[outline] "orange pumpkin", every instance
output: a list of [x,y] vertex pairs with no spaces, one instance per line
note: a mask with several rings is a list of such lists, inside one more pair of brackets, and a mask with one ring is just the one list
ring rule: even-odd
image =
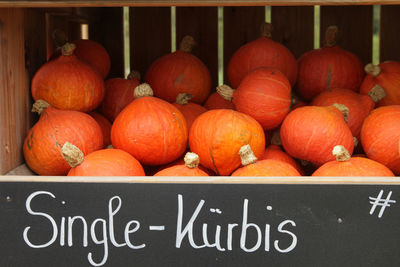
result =
[[299,163],[286,153],[287,152],[282,151],[281,147],[278,145],[271,144],[266,148],[264,153],[259,159],[260,161],[270,159],[282,161],[288,163],[294,167],[301,175],[304,175],[304,172],[302,168]]
[[67,43],[62,48],[62,55],[56,59],[48,62],[41,66],[34,76],[32,80],[31,88],[32,96],[35,101],[41,99],[49,103],[52,107],[60,109],[81,111],[86,112],[93,110],[100,104],[104,96],[104,81],[97,71],[82,61],[77,58],[74,54],[75,45]]
[[256,156],[261,156],[265,148],[265,139],[264,132],[260,124],[248,115],[229,109],[219,109],[208,111],[200,115],[194,122],[190,130],[189,137],[189,144],[191,151],[200,156],[200,164],[212,170],[218,175],[228,175],[233,171],[240,166],[240,157],[238,153],[239,149],[244,145],[249,144],[253,149]]
[[296,109],[289,113],[282,123],[280,130],[280,135],[283,147],[288,154],[295,158],[303,160],[309,161],[318,166],[335,159],[331,152],[334,146],[341,144],[352,154],[354,147],[353,137],[350,129],[346,123],[343,114],[336,108],[332,106],[325,107],[313,106],[304,106]]
[[112,145],[116,148],[124,150],[132,155],[143,164],[150,165],[159,165],[168,163],[173,161],[183,154],[187,146],[188,131],[185,118],[179,110],[171,104],[161,99],[152,96],[152,91],[148,84],[143,84],[135,88],[135,100],[123,109],[114,121],[111,131],[111,137]]
[[[203,106],[207,109],[209,110],[214,109],[231,109],[235,110],[235,107],[233,103],[232,104],[232,99],[226,99],[222,96],[220,94],[217,89],[217,92],[210,94]],[[224,86],[226,85],[222,85],[220,86]]]
[[71,167],[70,171],[68,172],[68,176],[145,176],[143,168],[139,162],[135,158],[125,151],[118,149],[103,149],[95,151],[85,156],[83,154],[77,147],[67,141],[63,146],[61,150],[62,155]]
[[282,72],[287,77],[292,87],[295,83],[297,78],[297,63],[293,54],[283,45],[270,39],[271,37],[271,32],[272,28],[270,24],[264,23],[261,28],[261,37],[242,46],[235,52],[228,63],[227,72],[228,78],[232,87],[237,88],[244,77],[254,70],[260,67],[268,67],[275,68]]
[[363,123],[360,136],[361,138],[362,147],[369,158],[383,164],[393,171],[395,175],[400,175],[400,105],[393,105],[391,106],[384,106],[373,110]]
[[280,160],[270,159],[266,159],[257,161],[257,159],[251,149],[249,145],[246,145],[241,148],[239,152],[243,166],[234,171],[231,176],[275,176],[279,177],[284,176],[302,176],[291,164]]
[[199,164],[200,160],[198,156],[195,153],[189,152],[185,155],[184,159],[185,165],[179,164],[169,167],[168,167],[154,174],[154,176],[209,176],[207,173],[199,168]]
[[169,102],[174,102],[176,99],[179,93],[187,93],[193,95],[192,101],[199,104],[203,103],[207,98],[210,93],[211,87],[211,76],[207,68],[202,61],[191,53],[194,42],[193,38],[187,35],[181,42],[180,49],[173,53],[162,56],[152,63],[147,72],[145,80],[152,88],[154,92],[154,95]]
[[189,94],[183,93],[178,94],[176,101],[176,102],[172,104],[181,111],[186,120],[187,124],[187,128],[190,130],[191,126],[196,118],[203,113],[207,111],[207,109],[201,105],[194,103],[188,101],[193,98],[193,96]]
[[382,106],[393,105],[400,105],[400,62],[394,61],[388,61],[380,63],[378,66],[369,64],[364,68],[367,74],[364,79],[361,85],[360,90],[360,94],[366,94],[374,96],[382,96],[378,100],[377,105],[378,107]]
[[37,101],[34,106],[34,110],[41,114],[39,121],[31,128],[23,144],[23,151],[26,163],[32,171],[40,175],[65,175],[69,172],[70,167],[62,157],[60,152],[63,144],[67,141],[72,142],[86,155],[103,147],[103,139],[101,129],[97,122],[88,114],[76,111],[59,110],[49,106],[41,101]]
[[330,161],[324,164],[317,169],[312,175],[313,176],[366,176],[394,176],[393,172],[388,168],[382,164],[370,159],[362,157],[352,157],[346,149],[343,146],[339,145],[334,147],[332,154],[336,157],[336,161]]
[[111,132],[111,124],[105,117],[100,114],[96,112],[90,112],[89,115],[93,117],[99,125],[102,131],[103,139],[103,147],[106,147],[110,145],[111,144],[111,140],[110,136]]

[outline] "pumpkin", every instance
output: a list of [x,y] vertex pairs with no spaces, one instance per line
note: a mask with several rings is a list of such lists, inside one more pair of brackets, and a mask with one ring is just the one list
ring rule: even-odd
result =
[[265,149],[264,153],[259,159],[260,161],[270,159],[277,160],[288,163],[289,164],[295,168],[301,175],[304,175],[304,172],[300,164],[289,155],[286,152],[282,151],[281,147],[279,145],[271,144]]
[[179,164],[175,165],[164,169],[153,175],[155,176],[209,176],[208,173],[207,173],[199,168],[199,163],[200,161],[199,156],[194,153],[190,152],[187,152],[184,158],[185,165]]
[[99,125],[102,131],[103,139],[103,147],[106,147],[110,145],[111,144],[111,140],[110,136],[111,132],[111,123],[105,117],[100,114],[96,112],[90,112],[89,115],[94,118]]
[[343,146],[339,145],[333,148],[332,153],[336,158],[336,160],[327,162],[318,168],[311,176],[394,176],[393,172],[388,168],[382,164],[370,159],[362,157],[352,157],[346,149]]
[[207,98],[211,90],[211,76],[208,69],[201,60],[192,54],[191,53],[192,48],[195,43],[191,36],[186,36],[182,41],[180,45],[180,49],[173,53],[168,54],[161,57],[151,64],[146,74],[145,80],[152,87],[155,96],[170,102],[174,102],[176,99],[179,93],[187,93],[193,95],[192,101],[199,104],[203,103]]
[[179,110],[171,104],[161,99],[151,96],[153,92],[148,84],[143,84],[135,88],[135,100],[123,109],[114,121],[111,131],[111,140],[114,148],[125,150],[132,155],[143,164],[150,165],[159,165],[168,163],[173,161],[182,155],[187,147],[188,131],[185,118]]
[[193,123],[189,133],[189,144],[191,151],[197,154],[200,158],[200,164],[212,170],[218,175],[228,175],[233,171],[240,166],[240,157],[238,153],[239,149],[244,145],[249,144],[253,149],[255,155],[259,157],[264,152],[265,144],[265,139],[264,132],[261,126],[256,120],[249,116],[240,112],[228,109],[217,109],[208,111],[200,115]]
[[134,71],[128,76],[128,79],[118,78],[112,78],[105,81],[105,94],[104,99],[99,108],[99,112],[103,114],[107,119],[113,122],[122,109],[126,107],[128,104],[134,100],[134,89],[139,86],[140,74]]
[[[289,111],[291,102],[291,88],[288,80],[279,70],[263,67],[255,70],[248,74],[242,81],[236,90],[219,91],[222,95],[231,95],[236,110],[251,116],[261,124],[264,130],[268,130],[273,129],[279,126]],[[227,87],[222,88],[226,89]]]
[[194,120],[201,114],[207,111],[207,109],[201,105],[194,103],[188,101],[194,97],[190,94],[184,93],[179,93],[177,97],[176,102],[172,104],[179,110],[180,110],[184,117],[185,117],[187,125],[187,127],[190,131],[191,125],[192,125]]
[[301,176],[299,172],[290,164],[286,162],[278,160],[272,159],[257,160],[249,145],[246,145],[241,148],[239,152],[241,160],[243,167],[239,168],[232,173],[231,176],[275,176],[279,177],[284,176]]
[[280,136],[283,147],[288,154],[295,158],[308,161],[318,166],[335,159],[331,152],[334,146],[341,144],[352,154],[354,147],[353,137],[350,129],[346,123],[343,115],[336,107],[330,106],[326,107],[312,106],[304,106],[296,109],[289,113],[282,123],[280,130]]
[[[217,91],[209,95],[203,106],[207,109],[209,110],[214,109],[231,109],[235,110],[235,107],[233,103],[232,104],[232,99],[226,99],[218,92],[221,91],[217,89]],[[227,86],[225,85],[221,85],[216,88]]]
[[32,96],[35,101],[41,99],[49,103],[52,107],[60,109],[81,111],[86,112],[93,110],[100,104],[104,96],[104,81],[97,71],[82,61],[77,58],[74,54],[75,45],[67,43],[62,48],[62,55],[56,59],[48,62],[41,66],[34,76],[32,80],[31,88]]
[[330,91],[325,91],[320,94],[312,100],[311,105],[318,106],[330,106],[336,103],[343,105],[347,110],[348,115],[346,119],[348,125],[352,132],[353,136],[358,137],[360,133],[362,124],[367,115],[373,110],[375,105],[373,101],[369,96],[365,95],[361,95],[351,90],[347,89],[339,89],[337,88]]
[[254,70],[260,67],[268,67],[275,68],[282,72],[286,76],[292,87],[295,83],[297,78],[297,63],[293,54],[283,45],[270,39],[272,27],[271,24],[265,23],[261,27],[261,36],[257,39],[250,42],[240,47],[233,55],[230,59],[227,69],[227,73],[230,84],[233,88],[237,88],[244,77]]
[[101,129],[97,122],[89,115],[85,113],[76,111],[61,110],[51,107],[43,101],[36,101],[32,110],[41,114],[39,120],[30,130],[24,141],[23,147],[23,151],[26,163],[32,171],[40,175],[46,175],[50,176],[61,175],[65,175],[69,172],[70,167],[62,157],[60,152],[63,144],[67,141],[72,142],[86,155],[103,147],[103,139]]
[[128,153],[119,149],[103,149],[95,151],[85,156],[79,148],[68,142],[66,142],[61,149],[62,156],[71,167],[70,171],[68,172],[68,176],[145,176],[143,168],[139,162],[132,156]]
[[296,91],[304,100],[310,100],[322,92],[336,88],[342,88],[354,91],[358,91],[364,76],[363,66],[361,60],[354,54],[339,47],[336,43],[336,36],[338,32],[338,28],[335,26],[331,26],[327,28],[325,38],[325,44],[322,48],[306,52],[299,58],[298,63],[299,72],[296,87]]
[[400,175],[400,105],[394,105],[390,106],[384,106],[373,110],[365,120],[362,126],[360,137],[362,145],[367,156],[371,159],[383,164],[393,171],[394,175]]
[[367,74],[364,79],[361,85],[360,90],[360,94],[367,94],[373,97],[379,97],[377,100],[377,107],[391,105],[400,105],[400,62],[394,61],[388,61],[380,63],[379,65],[374,65],[370,64],[366,65],[365,70]]

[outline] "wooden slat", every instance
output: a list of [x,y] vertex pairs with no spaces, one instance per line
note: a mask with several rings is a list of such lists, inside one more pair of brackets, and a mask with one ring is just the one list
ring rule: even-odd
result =
[[177,45],[185,35],[191,35],[195,40],[197,44],[194,48],[193,53],[195,55],[203,61],[210,71],[212,79],[212,88],[217,87],[218,71],[218,33],[217,29],[218,17],[218,11],[216,7],[182,7],[176,9],[176,25]]
[[0,167],[0,173],[3,174],[17,166],[23,162],[22,147],[23,141],[29,128],[29,98],[28,79],[26,74],[25,65],[24,34],[24,9],[0,9],[0,60],[1,64],[0,73]]
[[271,21],[273,28],[272,39],[281,43],[287,47],[295,56],[297,58],[306,52],[313,49],[314,33],[314,7],[272,7],[271,12]]
[[372,59],[372,6],[349,6],[347,7],[321,7],[321,39],[323,41],[326,28],[331,25],[337,25],[339,28],[339,38],[338,45],[343,48],[352,52],[359,56],[364,64],[370,63]]
[[111,59],[111,69],[108,78],[117,77],[124,77],[124,57],[123,34],[123,12],[122,8],[116,7],[114,8],[97,8],[97,16],[94,21],[89,23],[89,39],[96,41],[103,45],[109,54]]
[[163,8],[155,7],[157,8],[148,7],[144,8],[130,8],[130,41],[131,51],[131,69],[139,71],[143,78],[150,64],[159,57],[171,52],[171,27],[170,8],[165,7]]
[[224,62],[225,82],[228,83],[226,72],[227,66],[229,61],[233,54],[238,48],[247,43],[256,39],[260,36],[260,26],[265,20],[265,7],[224,7]]
[[395,60],[400,61],[400,46],[399,48],[400,40],[400,6],[381,6],[381,25],[380,30],[381,28],[380,41],[380,61],[382,62],[388,60]]

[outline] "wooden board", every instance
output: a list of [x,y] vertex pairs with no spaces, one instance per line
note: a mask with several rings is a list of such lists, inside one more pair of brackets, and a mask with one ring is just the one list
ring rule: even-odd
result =
[[296,58],[300,57],[304,53],[313,49],[314,35],[314,7],[272,7],[271,12],[271,21],[273,28],[272,35],[272,39],[281,43],[287,47],[292,52]]
[[6,173],[23,162],[22,145],[30,125],[29,114],[30,106],[28,80],[25,67],[24,17],[24,9],[0,9],[0,60],[1,64],[0,73],[0,160],[0,174]]
[[186,35],[191,35],[195,40],[197,44],[194,48],[193,53],[195,55],[208,67],[212,78],[212,88],[217,87],[218,75],[218,35],[217,26],[218,20],[217,7],[181,7],[176,9],[176,25],[177,47],[178,49],[180,41]]
[[382,62],[388,60],[393,60],[400,61],[400,51],[399,47],[400,41],[400,6],[382,6],[381,9],[380,45],[380,61]]
[[372,6],[350,6],[346,7],[321,7],[321,46],[323,43],[326,28],[331,25],[337,25],[339,29],[339,36],[338,45],[343,48],[354,53],[359,56],[364,65],[370,63],[372,60],[372,21],[373,23],[372,14]]
[[139,71],[142,76],[142,82],[144,79],[145,73],[153,61],[166,54],[171,52],[171,29],[170,8],[158,8],[147,7],[143,8],[130,8],[130,39],[131,69]]

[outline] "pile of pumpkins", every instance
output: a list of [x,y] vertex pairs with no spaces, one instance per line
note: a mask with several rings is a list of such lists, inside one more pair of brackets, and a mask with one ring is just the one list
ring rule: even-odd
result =
[[324,47],[304,53],[297,61],[287,48],[271,39],[271,25],[266,23],[261,26],[261,36],[239,48],[232,56],[227,67],[227,73],[230,85],[222,85],[213,90],[209,71],[203,62],[191,53],[195,40],[189,36],[185,37],[176,52],[161,56],[148,69],[142,83],[138,73],[132,72],[128,78],[107,78],[110,68],[110,57],[102,45],[90,40],[79,40],[64,44],[58,53],[37,71],[31,83],[31,91],[35,102],[33,110],[40,114],[40,118],[27,135],[23,147],[26,163],[37,175],[112,176],[297,176],[400,176],[400,62],[393,61],[364,67],[356,55],[339,47],[336,43],[338,27],[327,27]]

